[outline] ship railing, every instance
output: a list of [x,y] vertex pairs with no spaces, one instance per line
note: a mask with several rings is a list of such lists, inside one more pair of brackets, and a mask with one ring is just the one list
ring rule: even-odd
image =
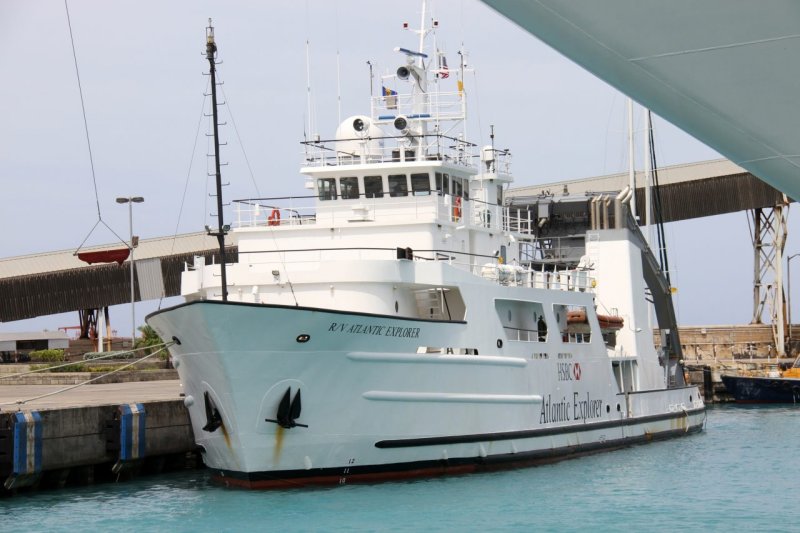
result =
[[[411,250],[411,260],[443,262],[504,286],[580,292],[594,292],[595,282],[594,278],[588,275],[588,271],[579,269],[554,272],[541,272],[523,268],[518,266],[493,263],[497,258],[493,256],[473,254],[448,250],[433,249],[431,250]],[[246,262],[252,265],[262,264],[271,265],[278,261],[284,264],[319,263],[341,260],[387,260],[398,259],[400,250],[396,247],[330,247],[306,249],[274,249],[239,251],[240,262],[244,256],[251,256]]]
[[[408,196],[394,196],[391,192],[377,193],[363,193],[346,198],[317,196],[279,197],[235,200],[236,212],[235,227],[275,227],[317,225],[331,225],[338,226],[354,223],[364,223],[375,222],[388,224],[421,221],[449,222],[468,227],[500,231],[510,231],[529,236],[535,232],[535,222],[530,211],[464,198],[439,191],[407,191]],[[531,248],[532,243],[527,243],[524,249],[527,255],[541,255]]]
[[404,117],[412,128],[417,124],[423,122],[434,124],[445,121],[460,121],[466,118],[466,100],[463,93],[458,91],[442,92],[434,90],[428,93],[424,102],[419,95],[409,94],[390,94],[371,97],[371,116],[374,123],[378,125],[387,125],[394,130],[394,120],[399,117]]
[[516,328],[508,326],[502,326],[506,333],[506,337],[510,340],[524,342],[544,342],[546,336],[540,336],[538,330],[525,329],[521,328]]
[[585,235],[575,235],[566,237],[540,237],[532,241],[520,242],[520,259],[523,264],[534,262],[545,263],[562,263],[566,261],[573,261],[577,262],[585,253]]
[[468,202],[463,202],[458,210],[454,209],[455,201],[449,194],[447,198],[438,195],[436,191],[417,191],[405,196],[393,196],[389,193],[379,194],[362,194],[346,199],[339,198],[323,200],[315,196],[264,198],[240,200],[234,201],[236,212],[235,227],[276,227],[320,225],[325,226],[341,226],[353,223],[363,224],[373,222],[386,224],[395,223],[400,224],[411,221],[445,221],[458,222],[472,211]]
[[339,139],[317,139],[301,142],[305,147],[302,165],[306,167],[323,167],[387,163],[431,161],[441,161],[470,168],[476,171],[480,159],[474,144],[458,138],[438,133],[419,134],[410,132],[406,134],[356,137]]
[[581,292],[593,292],[596,285],[596,279],[589,275],[589,271],[584,269],[570,269],[558,271],[538,271],[515,265],[486,263],[482,265],[477,265],[472,268],[473,273],[487,279],[495,281],[501,285],[553,290],[557,290]]
[[235,200],[236,212],[235,227],[275,227],[317,225],[327,225],[340,226],[353,223],[368,223],[373,222],[386,224],[430,221],[440,223],[445,222],[500,231],[507,230],[512,223],[516,227],[523,227],[531,221],[514,217],[507,207],[467,199],[438,191],[423,190],[419,191],[409,191],[407,196],[393,196],[391,192],[379,193],[363,193],[346,198],[329,198],[313,196],[262,198]]

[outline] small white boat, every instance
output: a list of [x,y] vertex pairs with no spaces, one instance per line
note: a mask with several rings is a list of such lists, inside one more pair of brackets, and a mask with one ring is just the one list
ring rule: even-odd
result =
[[[542,213],[510,208],[503,201],[503,187],[512,182],[509,151],[470,144],[462,132],[467,110],[462,67],[448,70],[442,54],[426,45],[435,28],[422,28],[419,50],[398,48],[399,69],[380,96],[372,98],[368,112],[342,121],[333,139],[308,142],[303,169],[313,197],[238,200],[233,236],[239,248],[236,264],[206,264],[201,257],[181,275],[186,303],[148,315],[147,322],[165,339],[173,339],[170,352],[181,378],[196,440],[214,477],[228,484],[253,488],[330,484],[459,473],[535,464],[702,430],[706,409],[696,386],[685,386],[679,362],[656,352],[649,323],[643,244],[618,214],[615,229],[599,224],[574,240],[584,243],[579,254],[542,263],[533,257],[546,246],[536,235]],[[625,194],[615,204],[626,218]]]

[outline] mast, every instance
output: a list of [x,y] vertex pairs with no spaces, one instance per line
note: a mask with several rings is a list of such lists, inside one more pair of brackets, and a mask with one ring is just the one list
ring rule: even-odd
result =
[[[421,53],[424,53],[424,43],[426,35],[425,23],[426,13],[426,1],[424,0],[422,2],[420,29],[419,35],[420,37],[419,43],[419,47],[418,51]],[[421,54],[418,58],[418,66],[422,70],[424,66],[423,57]],[[435,49],[432,55],[433,58],[435,55]]]
[[635,220],[637,216],[636,195],[636,189],[634,153],[634,142],[633,119],[633,102],[630,97],[628,100],[628,134],[629,168],[629,185],[633,194],[630,205],[631,214]]
[[225,241],[226,229],[224,225],[223,214],[222,187],[219,152],[218,115],[216,89],[216,77],[215,58],[217,50],[214,38],[214,29],[209,18],[209,25],[207,29],[207,40],[206,57],[210,64],[212,108],[215,166],[218,229],[215,233],[209,232],[209,235],[216,236],[219,244],[220,252],[221,279],[222,291],[222,300],[227,302],[228,296],[226,270],[226,262]]

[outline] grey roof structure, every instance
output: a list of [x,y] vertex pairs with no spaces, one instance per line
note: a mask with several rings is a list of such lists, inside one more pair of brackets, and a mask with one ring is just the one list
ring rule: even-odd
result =
[[[77,258],[72,249],[4,259],[0,260],[0,322],[5,322],[84,309],[91,309],[130,302],[130,273],[128,261],[121,265],[116,263],[88,265]],[[203,256],[208,261],[219,261],[219,251],[216,239],[203,233],[192,234],[141,240],[135,252],[134,260],[139,273],[135,285],[135,299],[138,301],[180,295],[180,274],[186,263],[192,263],[195,256]],[[226,253],[229,261],[236,261],[237,246],[229,246]],[[93,251],[120,248],[120,245],[88,248],[81,251]],[[144,279],[140,274],[144,272],[148,274]],[[157,294],[151,289],[158,286]],[[145,286],[140,282],[146,280]]]
[[[698,218],[778,205],[784,201],[784,194],[728,160],[721,159],[696,163],[670,166],[658,169],[659,192],[663,209],[663,221],[670,222]],[[514,206],[535,203],[535,199],[548,196],[586,197],[587,201],[591,196],[603,193],[617,193],[629,184],[629,173],[617,173],[609,175],[573,180],[554,182],[541,185],[521,187],[510,190],[507,195]],[[644,187],[645,177],[643,172],[636,172],[636,205],[644,205],[645,197]]]

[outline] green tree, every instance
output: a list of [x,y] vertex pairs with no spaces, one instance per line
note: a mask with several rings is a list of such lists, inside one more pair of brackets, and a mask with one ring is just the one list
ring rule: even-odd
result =
[[[148,348],[144,351],[146,356],[162,348],[164,342],[152,327],[148,325],[144,325],[137,328],[141,333],[140,337],[136,339],[134,346],[136,348]],[[168,355],[165,349],[162,358],[166,359]]]
[[173,367],[171,363],[170,355],[167,349],[163,347],[164,342],[153,328],[148,325],[144,325],[137,328],[141,333],[141,335],[134,344],[135,348],[146,348],[144,351],[146,356],[158,350],[163,349],[163,351],[157,356],[161,359],[165,361],[165,368],[169,369]]

